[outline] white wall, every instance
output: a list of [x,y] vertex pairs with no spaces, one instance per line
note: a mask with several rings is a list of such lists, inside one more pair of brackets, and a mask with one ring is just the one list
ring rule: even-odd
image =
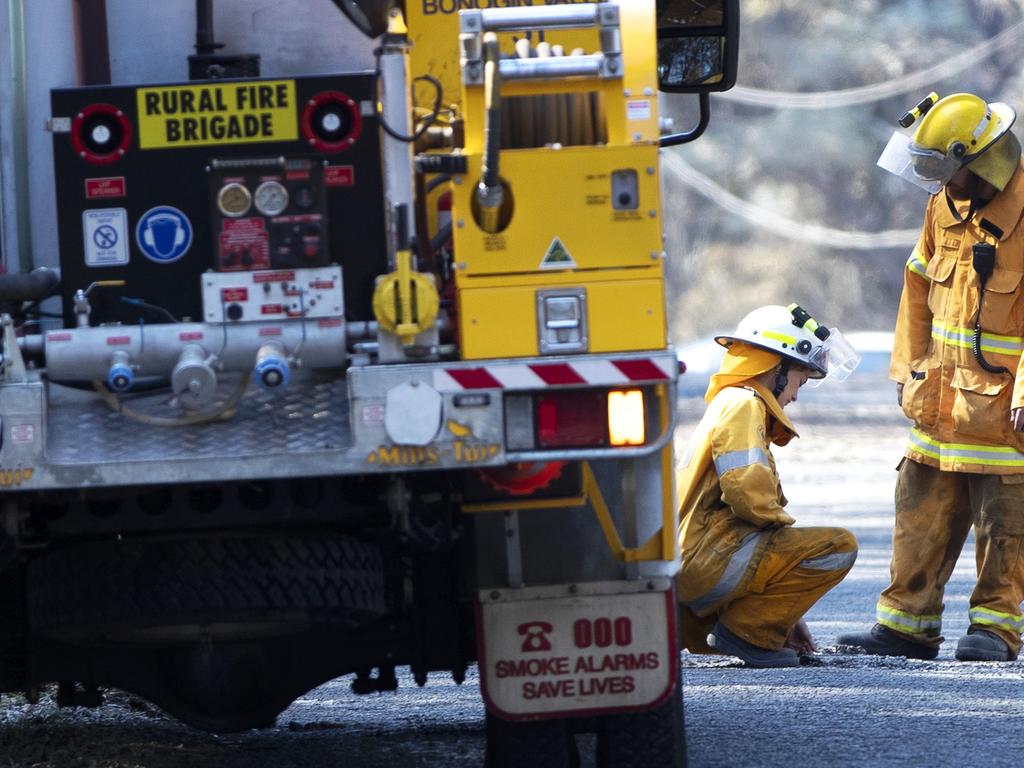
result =
[[[35,265],[57,266],[58,256],[52,162],[52,137],[43,129],[49,116],[49,89],[76,85],[77,77],[71,0],[0,0],[0,104],[11,105],[10,34],[8,23],[12,3],[24,4],[27,69],[27,113],[25,117],[32,249]],[[259,53],[264,76],[307,74],[372,68],[374,42],[364,39],[330,0],[214,0],[216,41],[224,43],[223,53]],[[114,84],[141,84],[187,80],[187,56],[195,51],[195,0],[107,0],[108,31],[111,53],[111,76]],[[14,216],[13,153],[10,109],[0,109],[0,190],[5,227],[0,231],[9,268],[16,270],[16,238],[21,237],[11,225]]]

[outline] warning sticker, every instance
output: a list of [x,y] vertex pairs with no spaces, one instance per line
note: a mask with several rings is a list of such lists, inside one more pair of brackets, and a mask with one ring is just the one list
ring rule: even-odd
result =
[[92,267],[100,267],[124,265],[129,264],[128,229],[127,212],[124,208],[84,210],[82,215],[84,255],[86,265]]
[[137,89],[137,105],[139,120],[139,147],[145,149],[187,147],[243,143],[295,140],[299,134],[294,80],[222,82],[199,85],[188,85],[141,88]]
[[328,187],[349,187],[355,185],[355,170],[353,165],[329,165],[324,168],[324,184]]
[[651,104],[649,100],[644,99],[640,100],[633,100],[627,101],[627,117],[628,121],[647,120],[651,119],[652,113]]
[[480,665],[484,698],[490,708],[503,716],[514,718],[540,714],[637,709],[659,703],[673,688],[677,673],[672,592],[668,591],[482,603],[478,614],[482,633]]
[[574,260],[562,242],[559,237],[555,236],[539,266],[540,269],[573,269],[577,266]]
[[91,200],[96,199],[104,199],[126,197],[126,181],[125,177],[105,177],[103,178],[89,178],[85,180],[85,188],[86,198]]
[[239,219],[224,219],[219,237],[220,268],[226,271],[268,269],[270,264],[269,236],[262,217]]

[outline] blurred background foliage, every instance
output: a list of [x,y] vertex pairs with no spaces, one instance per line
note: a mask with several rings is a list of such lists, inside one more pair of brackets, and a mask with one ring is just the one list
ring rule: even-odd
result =
[[[711,97],[711,126],[696,142],[665,150],[663,181],[669,280],[670,333],[677,345],[733,326],[749,310],[762,304],[798,302],[826,323],[848,330],[891,330],[894,325],[904,266],[921,223],[928,194],[876,167],[875,162],[896,126],[896,118],[933,89],[942,96],[965,90],[1024,111],[1024,0],[742,0],[738,89]],[[695,97],[664,96],[663,107],[680,131],[696,122]],[[728,210],[694,187],[693,172],[708,178],[717,198],[730,195],[742,201],[743,213]],[[858,92],[809,100],[819,105],[808,109],[787,105],[791,93],[820,94],[853,88]],[[933,67],[936,78],[892,96],[892,85]],[[902,230],[902,236],[883,238],[878,232]],[[1013,128],[1020,138],[1023,119]]]

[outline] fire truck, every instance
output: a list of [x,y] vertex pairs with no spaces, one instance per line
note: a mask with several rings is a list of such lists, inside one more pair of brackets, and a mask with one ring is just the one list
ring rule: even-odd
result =
[[[333,0],[348,20],[376,44],[371,69],[307,75],[260,73],[259,56],[224,53],[213,38],[211,0],[197,0],[197,42],[188,81],[56,88],[50,94],[59,268],[12,269],[0,279],[0,691],[23,691],[32,702],[51,684],[61,705],[100,705],[107,686],[131,691],[194,727],[220,732],[268,726],[295,697],[332,678],[351,674],[356,694],[395,690],[397,667],[408,667],[419,686],[441,673],[460,683],[475,663],[485,706],[488,766],[573,765],[576,733],[595,732],[601,766],[684,765],[685,751],[674,583],[679,564],[672,444],[678,362],[667,336],[659,151],[697,138],[708,123],[709,93],[731,87],[736,75],[737,0],[613,0],[597,3]],[[696,127],[677,133],[659,112],[659,90],[699,95]]]

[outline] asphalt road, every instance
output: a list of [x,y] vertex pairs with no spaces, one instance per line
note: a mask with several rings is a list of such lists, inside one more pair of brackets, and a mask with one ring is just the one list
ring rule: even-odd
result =
[[[988,665],[954,661],[955,640],[966,630],[967,599],[972,587],[973,542],[968,542],[946,593],[945,641],[938,661],[922,662],[839,654],[831,647],[838,632],[870,627],[877,593],[887,582],[892,516],[892,487],[907,428],[887,406],[848,402],[842,411],[809,397],[791,410],[803,437],[775,453],[797,525],[843,525],[853,530],[860,541],[860,557],[849,577],[814,607],[807,618],[822,651],[814,664],[791,670],[747,670],[728,658],[684,655],[685,701],[691,766],[981,766],[1014,764],[1024,725],[1024,662]],[[57,710],[49,699],[29,708],[20,697],[4,696],[0,706],[0,768],[56,767],[149,768],[195,766],[316,768],[350,763],[361,768],[479,766],[484,758],[483,712],[472,674],[462,687],[437,675],[421,690],[404,674],[397,693],[357,697],[349,691],[349,679],[336,680],[298,699],[269,730],[219,738],[185,728],[135,698],[117,692],[102,710]]]

